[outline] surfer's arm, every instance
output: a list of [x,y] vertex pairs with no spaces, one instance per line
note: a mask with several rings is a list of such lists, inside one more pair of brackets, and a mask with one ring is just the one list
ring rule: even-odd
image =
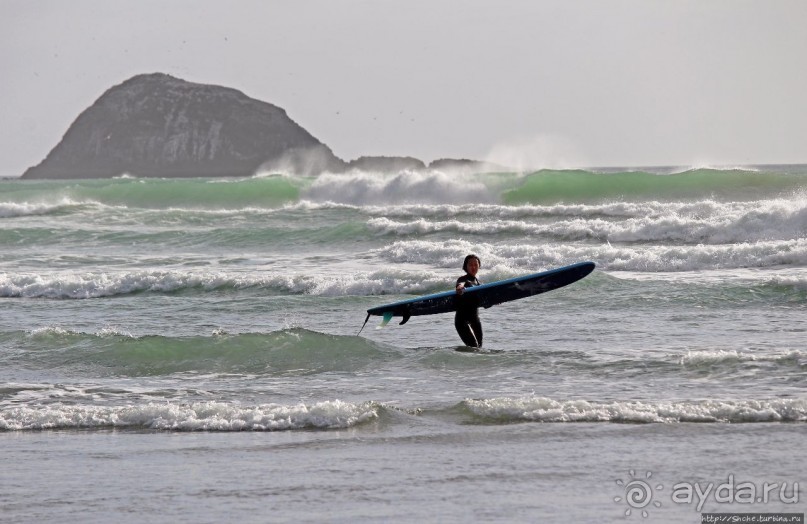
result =
[[456,292],[458,295],[462,295],[464,291],[465,287],[464,283],[462,282],[458,282],[456,286]]

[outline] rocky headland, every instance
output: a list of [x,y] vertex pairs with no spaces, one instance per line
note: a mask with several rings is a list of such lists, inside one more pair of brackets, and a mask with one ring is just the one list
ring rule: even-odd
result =
[[423,161],[410,157],[364,156],[348,162],[337,157],[331,149],[291,119],[283,108],[251,98],[232,88],[190,82],[162,73],[135,76],[108,90],[93,104],[79,115],[56,146],[41,163],[27,170],[22,178],[40,179],[107,178],[126,174],[142,177],[191,177],[250,176],[258,172],[276,170],[306,175],[328,172],[336,173],[354,170],[388,172],[430,169],[460,169],[498,167],[470,160],[437,160],[427,166]]

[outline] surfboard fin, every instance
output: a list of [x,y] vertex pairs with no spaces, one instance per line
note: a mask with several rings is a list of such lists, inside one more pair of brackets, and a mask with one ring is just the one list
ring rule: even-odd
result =
[[399,324],[400,325],[404,325],[411,317],[411,315],[404,315],[403,319],[402,320]]
[[390,311],[383,313],[383,319],[381,323],[376,329],[380,329],[387,325],[392,318],[393,314],[394,313]]

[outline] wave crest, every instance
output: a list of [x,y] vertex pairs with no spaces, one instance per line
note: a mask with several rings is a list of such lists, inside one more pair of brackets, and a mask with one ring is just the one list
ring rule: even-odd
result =
[[606,422],[639,423],[716,422],[748,423],[753,422],[807,422],[807,400],[800,399],[752,400],[724,401],[715,400],[695,401],[631,401],[591,402],[583,400],[558,401],[543,397],[526,397],[522,398],[498,398],[479,400],[464,400],[461,406],[483,421],[506,422],[526,421],[537,422]]
[[308,405],[302,403],[295,405],[265,404],[249,406],[219,402],[203,402],[187,404],[158,403],[130,406],[83,406],[58,404],[18,407],[0,410],[0,430],[85,429],[122,428],[181,431],[268,431],[310,429],[340,429],[352,427],[378,418],[379,405],[369,402],[357,404],[334,400],[320,402]]
[[0,365],[32,365],[44,369],[62,369],[84,375],[89,370],[99,375],[134,376],[165,376],[180,373],[197,373],[240,374],[278,376],[298,376],[334,372],[354,372],[400,356],[397,352],[383,345],[361,337],[327,334],[300,328],[293,328],[265,333],[228,334],[219,328],[209,336],[170,337],[157,335],[135,336],[118,328],[106,327],[95,333],[83,333],[56,327],[36,329],[29,333],[16,333],[13,338],[16,350],[0,355]]
[[412,272],[394,269],[339,275],[317,273],[279,274],[247,273],[198,270],[194,271],[142,269],[129,271],[125,270],[113,272],[51,272],[40,274],[16,274],[0,273],[0,297],[11,298],[39,298],[73,300],[89,299],[143,293],[171,293],[191,291],[208,292],[253,289],[260,289],[286,294],[329,296],[352,296],[418,293],[440,290],[450,285],[450,281],[434,272]]
[[[480,235],[525,235],[557,240],[592,240],[629,243],[640,242],[671,242],[687,244],[718,244],[770,240],[789,240],[803,238],[807,232],[807,200],[800,198],[762,201],[750,203],[722,203],[709,200],[692,203],[667,203],[653,202],[626,204],[559,206],[523,206],[512,208],[501,206],[483,206],[474,211],[464,208],[444,210],[448,220],[431,220],[425,217],[425,212],[415,215],[408,209],[384,212],[384,216],[370,219],[367,224],[370,230],[385,234],[409,235],[445,232]],[[401,216],[419,216],[416,220],[406,222],[390,219],[396,215]]]
[[710,245],[630,245],[558,243],[554,244],[515,243],[505,244],[459,240],[438,241],[420,240],[398,240],[373,252],[387,261],[423,264],[435,267],[454,268],[467,253],[473,252],[482,258],[486,275],[493,271],[498,279],[565,265],[576,261],[589,260],[596,262],[599,269],[607,271],[668,272],[747,268],[764,268],[780,266],[807,266],[807,239],[796,239],[745,243]]
[[780,195],[803,188],[804,177],[799,175],[741,170],[695,169],[681,173],[661,175],[640,171],[612,173],[599,173],[581,170],[571,170],[563,171],[545,170],[527,176],[520,187],[506,191],[503,195],[503,202],[510,204],[530,203],[575,202],[658,199],[669,200],[696,198],[711,194],[726,200],[740,199],[755,200],[762,195]]

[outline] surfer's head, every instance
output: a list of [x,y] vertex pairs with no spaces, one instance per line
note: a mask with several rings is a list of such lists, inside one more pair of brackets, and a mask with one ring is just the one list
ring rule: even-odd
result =
[[479,257],[474,254],[470,254],[465,257],[462,268],[465,272],[470,274],[469,267],[469,263],[472,261],[476,261],[475,268],[473,274],[475,274],[481,266],[481,261]]

